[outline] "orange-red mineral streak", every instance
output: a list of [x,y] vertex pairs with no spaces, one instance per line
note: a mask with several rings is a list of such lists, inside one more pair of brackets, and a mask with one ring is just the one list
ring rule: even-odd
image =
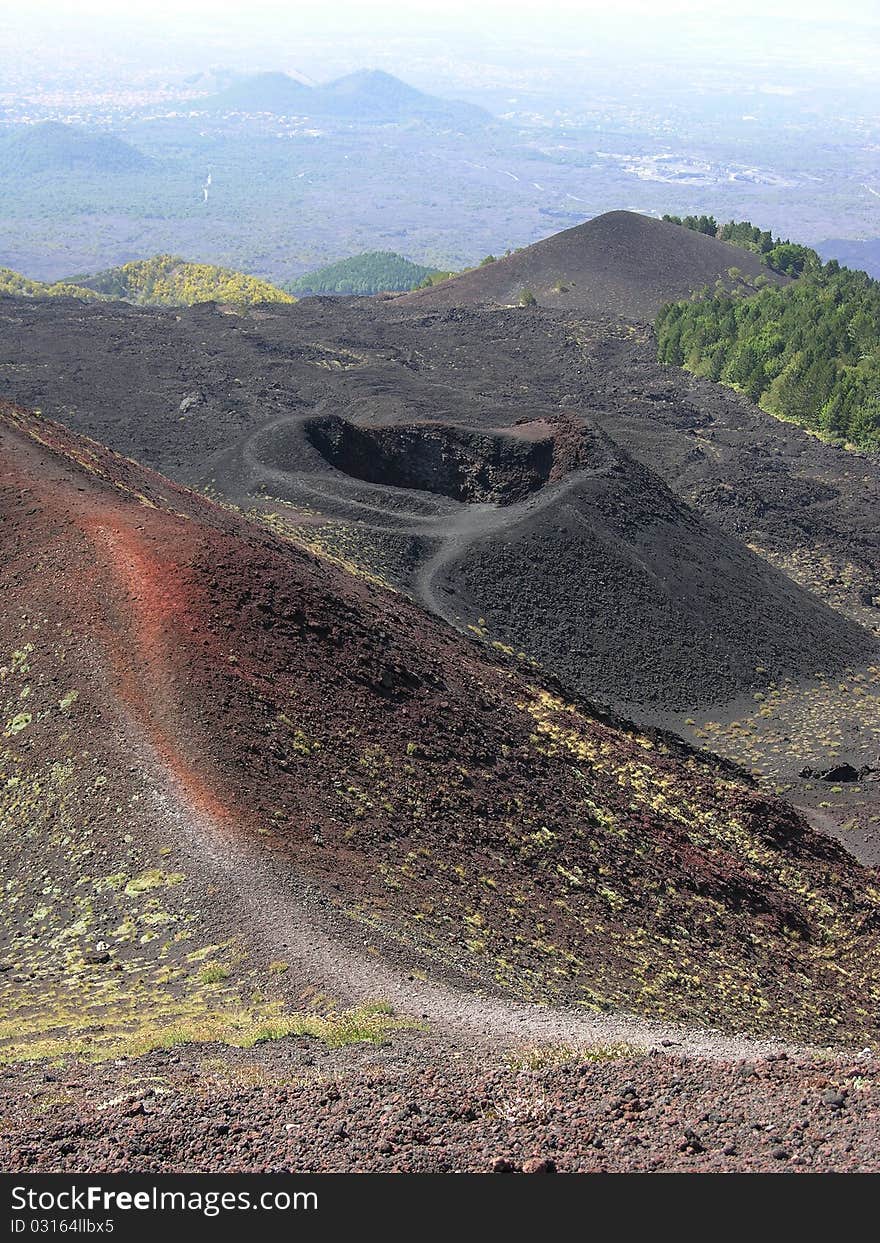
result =
[[[180,688],[175,678],[174,648],[192,622],[188,569],[171,545],[161,554],[149,545],[120,509],[82,516],[80,526],[95,547],[97,590],[111,601],[111,616],[104,628],[107,649],[122,700],[137,724],[141,726],[166,769],[194,809],[224,822],[235,814],[194,754],[198,744],[188,737],[178,697]],[[121,625],[113,621],[112,615],[124,619]]]

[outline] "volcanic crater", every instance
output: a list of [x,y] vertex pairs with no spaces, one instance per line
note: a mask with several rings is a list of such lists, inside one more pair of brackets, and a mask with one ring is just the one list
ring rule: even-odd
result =
[[495,430],[481,430],[441,423],[374,425],[360,426],[336,415],[307,420],[304,427],[309,441],[333,468],[372,484],[436,493],[466,504],[512,505],[572,471],[592,463],[594,440],[581,423],[558,420],[554,423],[543,420]]

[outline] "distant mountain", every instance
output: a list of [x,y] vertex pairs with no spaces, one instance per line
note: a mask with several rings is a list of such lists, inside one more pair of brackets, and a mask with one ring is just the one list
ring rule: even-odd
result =
[[120,173],[144,170],[153,163],[150,159],[131,145],[111,135],[95,133],[77,126],[52,122],[44,122],[37,124],[19,124],[0,134],[0,172],[16,176],[44,173],[63,173],[77,171],[101,173]]
[[315,108],[322,114],[373,121],[403,121],[415,119],[445,120],[472,123],[486,123],[491,119],[490,114],[477,106],[426,94],[384,71],[374,70],[361,70],[314,89]]
[[662,305],[720,281],[727,287],[742,287],[760,278],[782,284],[788,279],[769,270],[757,254],[690,229],[628,211],[613,211],[551,236],[521,250],[473,269],[431,288],[406,294],[403,301],[426,306],[501,305],[533,304],[614,314],[630,319],[652,320]]
[[146,305],[193,305],[200,302],[213,301],[244,305],[263,303],[294,303],[296,299],[273,285],[261,279],[215,265],[191,262],[169,255],[159,255],[150,259],[133,262],[80,279],[82,286],[104,296]]
[[880,237],[860,240],[852,239],[830,239],[817,244],[816,249],[826,262],[836,258],[841,264],[853,269],[864,271],[876,279],[880,279]]
[[236,82],[218,93],[192,101],[194,107],[209,111],[262,112],[280,115],[301,114],[375,123],[423,120],[463,125],[485,124],[491,120],[490,114],[474,105],[429,95],[381,70],[361,70],[318,87],[311,87],[282,72],[261,73]]
[[216,67],[207,70],[194,72],[185,76],[182,80],[183,87],[188,91],[192,90],[216,93],[226,89],[242,80],[243,75],[231,69],[220,67]]
[[306,111],[308,106],[305,101],[312,95],[311,89],[296,79],[282,72],[265,72],[235,82],[216,94],[192,101],[195,107],[212,111],[265,112],[281,115]]
[[295,294],[371,295],[382,292],[395,292],[412,290],[437,273],[436,269],[417,264],[396,253],[388,251],[375,251],[365,253],[342,260],[306,274],[286,284],[284,288]]

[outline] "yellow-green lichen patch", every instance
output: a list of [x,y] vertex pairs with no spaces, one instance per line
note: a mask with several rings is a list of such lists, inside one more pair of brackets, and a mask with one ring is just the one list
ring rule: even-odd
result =
[[[9,721],[27,678],[29,708],[40,744],[22,747],[23,729],[0,743],[0,866],[3,902],[0,906],[0,1063],[73,1056],[97,1061],[187,1042],[220,1041],[247,1047],[265,1040],[294,1035],[309,1036],[335,1046],[356,1041],[380,1042],[408,1022],[379,1006],[315,1010],[291,1003],[281,963],[264,970],[234,938],[219,943],[205,933],[201,914],[206,894],[183,872],[167,867],[168,844],[151,847],[151,833],[133,830],[148,803],[149,774],[134,775],[82,748],[83,739],[70,732],[67,718],[83,709],[83,696],[67,693],[60,699],[50,680],[43,686],[33,644],[25,643],[0,663],[0,713]],[[64,664],[65,650],[60,645],[54,659]]]

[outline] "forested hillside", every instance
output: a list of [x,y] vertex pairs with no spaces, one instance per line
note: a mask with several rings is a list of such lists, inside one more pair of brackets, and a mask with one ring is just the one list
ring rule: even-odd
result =
[[81,280],[90,289],[101,294],[146,305],[192,305],[199,302],[214,301],[243,305],[265,302],[293,303],[297,299],[270,283],[245,274],[209,264],[190,262],[171,255],[159,255],[147,260],[135,261]]
[[96,300],[100,295],[91,290],[72,283],[63,281],[48,283],[32,280],[8,268],[0,268],[0,295],[19,297],[77,297]]
[[348,258],[303,275],[284,287],[294,294],[370,295],[382,292],[408,291],[417,287],[437,273],[435,269],[417,264],[395,252],[385,251],[373,251]]
[[672,303],[661,310],[655,324],[659,361],[684,367],[695,374],[740,388],[770,413],[863,448],[880,449],[880,284],[861,272],[843,269],[834,261],[783,287],[768,286],[746,298],[721,291],[694,301]]
[[66,175],[73,172],[101,177],[116,177],[121,174],[152,171],[153,161],[131,145],[110,134],[95,133],[77,125],[45,121],[38,124],[18,124],[0,128],[0,174],[16,183],[22,178]]
[[241,306],[267,302],[294,304],[296,298],[263,280],[213,265],[189,262],[172,256],[160,255],[148,260],[137,261],[90,276],[77,276],[51,283],[35,281],[7,268],[0,268],[0,295],[35,298],[76,297],[91,300],[119,299],[143,305],[182,306],[208,301],[217,301]]

